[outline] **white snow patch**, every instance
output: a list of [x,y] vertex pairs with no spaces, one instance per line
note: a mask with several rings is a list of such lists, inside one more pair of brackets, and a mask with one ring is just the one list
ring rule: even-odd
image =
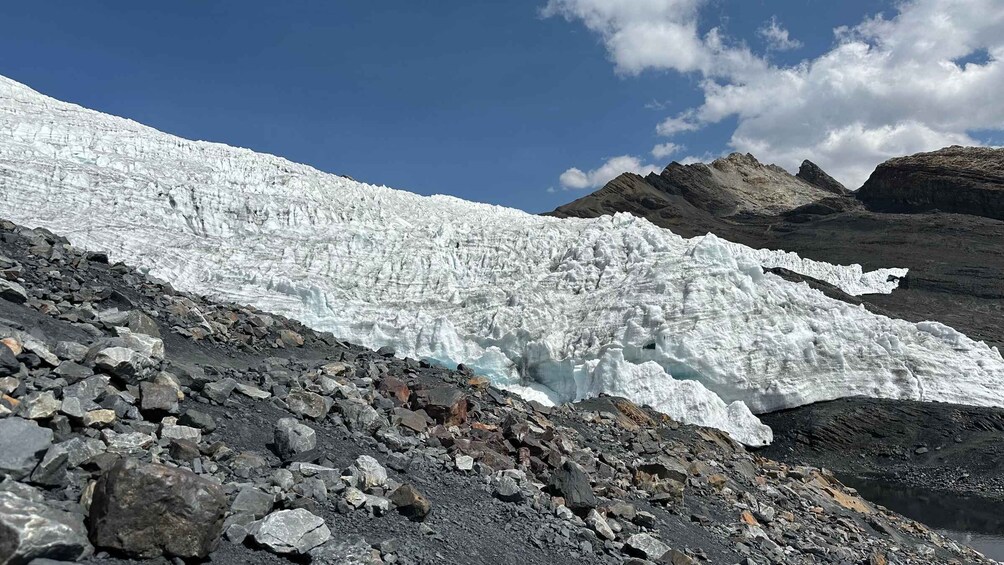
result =
[[76,245],[108,251],[113,259],[135,264],[184,291],[201,292],[282,314],[368,347],[391,346],[401,355],[472,366],[498,384],[545,402],[568,402],[604,392],[623,395],[687,422],[721,428],[749,445],[770,442],[771,432],[752,414],[851,395],[937,400],[978,405],[1004,405],[1004,361],[997,351],[938,324],[895,321],[829,298],[806,286],[763,275],[761,266],[781,266],[836,285],[853,294],[891,291],[901,271],[862,272],[859,266],[844,267],[803,260],[793,254],[751,249],[709,236],[687,240],[626,213],[590,220],[560,220],[444,196],[426,197],[352,181],[279,158],[217,144],[184,140],[129,121],[54,100],[0,77],[0,216],[67,235]]

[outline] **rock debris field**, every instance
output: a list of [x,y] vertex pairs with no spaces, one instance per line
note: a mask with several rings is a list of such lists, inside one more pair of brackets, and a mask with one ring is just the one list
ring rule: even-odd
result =
[[545,407],[491,388],[486,380],[461,366],[455,372],[348,344],[285,318],[176,291],[100,254],[78,249],[48,232],[0,224],[0,565],[76,561],[94,563],[157,562],[373,564],[476,563],[744,564],[797,563],[871,564],[992,563],[970,549],[860,498],[825,470],[777,463],[750,452],[720,431],[684,425],[620,398],[602,397],[567,406]]

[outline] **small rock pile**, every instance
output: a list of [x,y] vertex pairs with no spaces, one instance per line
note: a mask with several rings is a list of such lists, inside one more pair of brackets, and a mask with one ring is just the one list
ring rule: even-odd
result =
[[600,398],[569,406],[549,408],[500,392],[462,366],[453,371],[342,343],[284,318],[177,292],[99,254],[78,250],[50,233],[1,223],[0,238],[0,565],[28,563],[35,559],[90,561],[167,558],[235,563],[281,556],[322,564],[435,563],[745,563],[988,563],[981,556],[914,523],[866,502],[821,469],[785,466],[752,454],[720,432],[681,425],[620,398]]

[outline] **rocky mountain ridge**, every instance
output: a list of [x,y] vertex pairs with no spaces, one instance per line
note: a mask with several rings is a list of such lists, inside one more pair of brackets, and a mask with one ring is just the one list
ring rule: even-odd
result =
[[939,211],[982,216],[1004,221],[1004,149],[952,146],[935,151],[891,159],[879,165],[855,196],[872,210],[882,212],[903,212],[910,213]]
[[[834,181],[816,173],[810,168],[806,169],[807,178],[793,176],[779,166],[762,164],[751,154],[734,153],[707,164],[699,163],[684,165],[674,161],[660,173],[647,175],[640,183],[634,174],[622,175],[606,186],[635,186],[637,191],[644,183],[672,202],[681,200],[714,217],[725,217],[748,214],[759,215],[775,215],[816,201],[834,194]],[[555,210],[554,216],[581,216],[575,210],[589,205],[596,197],[591,195]],[[607,193],[605,186],[599,193]],[[680,201],[676,206],[685,208]]]

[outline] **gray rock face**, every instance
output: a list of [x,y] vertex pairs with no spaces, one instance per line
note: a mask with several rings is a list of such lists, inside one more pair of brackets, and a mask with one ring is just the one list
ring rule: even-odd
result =
[[883,212],[919,212],[935,210],[1000,219],[1004,219],[1004,150],[998,149],[953,146],[936,151],[892,159],[879,165],[856,195],[871,210]]
[[290,458],[296,455],[316,448],[316,434],[314,430],[292,418],[282,418],[277,422],[274,434],[274,442],[279,455],[284,458]]
[[122,459],[103,475],[96,485],[88,519],[91,538],[97,546],[121,551],[133,557],[151,558],[162,554],[187,558],[203,558],[212,550],[221,534],[224,516],[228,506],[227,498],[219,486],[184,469],[144,463],[131,459]]
[[553,473],[550,485],[551,489],[565,498],[565,505],[574,511],[581,511],[585,512],[596,507],[599,503],[590,485],[589,478],[578,464],[569,460]]
[[848,194],[848,190],[838,181],[832,177],[815,164],[808,160],[804,160],[800,167],[796,177],[810,184],[827,191],[839,195],[844,195]]
[[16,417],[0,419],[0,474],[7,474],[17,481],[26,478],[36,466],[52,443],[53,439],[53,433],[50,429],[40,427],[36,422]]
[[0,564],[9,565],[24,565],[35,559],[46,559],[74,561],[90,555],[93,549],[87,538],[87,533],[81,516],[51,508],[42,503],[20,497],[10,492],[0,491]]
[[21,285],[14,282],[3,279],[0,279],[0,298],[14,303],[21,304],[27,302],[28,298],[27,292],[25,290]]
[[323,519],[304,509],[277,511],[265,517],[258,525],[254,534],[255,540],[260,544],[277,553],[284,554],[295,553],[304,554],[329,540],[331,536],[330,532]]

